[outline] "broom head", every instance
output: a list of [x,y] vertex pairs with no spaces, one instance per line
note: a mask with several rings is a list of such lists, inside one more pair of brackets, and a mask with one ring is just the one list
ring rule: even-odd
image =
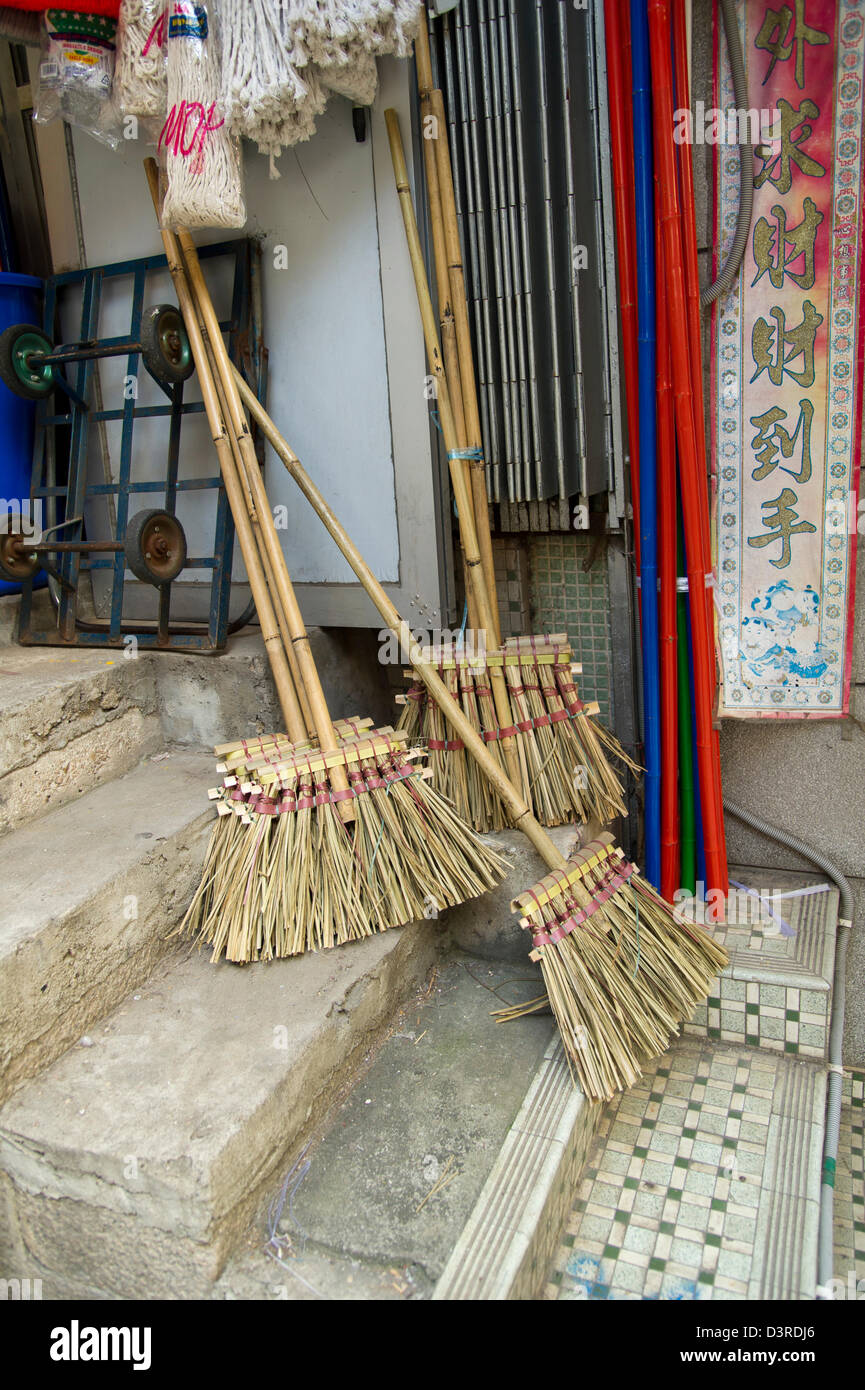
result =
[[[424,649],[422,657],[434,667],[505,771],[501,743],[508,736],[516,741],[521,776],[520,792],[542,824],[550,826],[576,821],[605,823],[627,813],[623,788],[615,764],[632,772],[639,770],[615,738],[596,718],[598,705],[580,702],[575,677],[582,669],[573,663],[571,650],[564,635],[510,638],[498,649],[477,653],[458,644],[440,644]],[[500,830],[510,823],[503,805],[465,751],[463,743],[451,735],[442,714],[421,683],[415,681],[408,690],[399,728],[428,747],[435,788],[452,799],[461,816],[479,831]],[[489,669],[496,666],[504,672],[512,716],[508,727],[500,727],[490,686]]]
[[604,1101],[637,1081],[646,1062],[664,1052],[683,1024],[706,998],[713,980],[729,961],[726,953],[701,926],[681,921],[606,834],[570,857],[567,868],[550,874],[513,901],[512,909],[520,914],[521,925],[532,933],[532,959],[539,962],[570,1065],[587,1097]]
[[[337,723],[338,748],[325,752],[311,744],[295,745],[279,734],[218,748],[223,781],[209,793],[218,813],[197,892],[180,928],[211,947],[213,958],[244,962],[290,956],[363,938],[422,917],[430,918],[497,885],[507,866],[459,818],[450,803],[429,784],[429,772],[419,766],[420,750],[407,748],[407,736],[391,729],[372,729],[369,719]],[[338,766],[348,776],[349,790],[334,790],[329,773]],[[348,800],[354,813],[348,824],[339,810]]]

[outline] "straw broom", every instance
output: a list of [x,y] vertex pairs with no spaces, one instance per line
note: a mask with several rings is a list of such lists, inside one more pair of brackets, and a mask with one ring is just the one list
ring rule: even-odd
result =
[[501,767],[396,608],[314,483],[236,369],[231,369],[242,401],[334,540],[449,726],[501,802],[513,824],[523,832],[553,872],[512,904],[533,932],[533,952],[539,961],[569,1061],[587,1095],[601,1100],[633,1082],[648,1059],[661,1053],[696,1006],[705,1000],[710,984],[728,958],[703,927],[680,922],[606,835],[569,861],[565,860]]
[[[414,276],[430,368],[437,380],[438,408],[457,506],[469,596],[481,624],[480,647],[468,660],[458,645],[441,650],[440,674],[451,668],[459,691],[475,689],[481,719],[474,724],[490,744],[501,743],[500,763],[546,826],[594,818],[604,823],[626,812],[622,786],[609,760],[611,755],[633,771],[637,770],[612,734],[593,725],[587,708],[578,701],[569,669],[571,654],[563,639],[551,661],[547,638],[515,638],[501,644],[477,397],[464,281],[441,93],[432,90],[428,37],[422,24],[416,44],[419,88],[424,119],[433,119],[423,142],[442,330],[440,347],[395,111],[385,112],[396,182]],[[501,828],[499,809],[486,796],[476,797],[470,779],[447,764],[463,755],[457,741],[440,739],[437,716],[421,687],[412,687],[400,726],[429,741],[439,755],[431,764],[441,787],[460,787],[459,811],[479,830]],[[479,691],[476,657],[487,651],[486,677]],[[493,694],[492,706],[482,702],[487,686]],[[555,666],[542,680],[542,664]],[[570,698],[562,703],[564,686]]]
[[[238,507],[242,524],[254,515],[258,540],[267,558],[267,577],[292,646],[319,747],[310,747],[302,723],[294,722],[301,736],[260,742],[257,781],[216,790],[219,815],[209,848],[201,883],[181,927],[212,945],[214,958],[248,961],[340,944],[437,912],[489,889],[503,877],[504,865],[458,818],[452,808],[424,779],[400,736],[389,730],[363,730],[361,720],[342,739],[331,721],[297,600],[290,581],[223,339],[190,235],[163,230],[163,239],[224,474],[250,513]],[[158,212],[156,169],[150,161],[147,174]]]

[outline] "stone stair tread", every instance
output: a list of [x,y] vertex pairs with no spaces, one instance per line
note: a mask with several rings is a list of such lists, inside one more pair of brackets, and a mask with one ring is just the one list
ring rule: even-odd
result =
[[[430,996],[395,1027],[371,1067],[348,1096],[319,1145],[312,1151],[310,1167],[279,1227],[295,1249],[342,1260],[357,1260],[367,1273],[383,1265],[408,1268],[405,1296],[429,1297],[465,1225],[549,1045],[554,1026],[549,1015],[530,1015],[502,1026],[490,1014],[507,999],[530,997],[538,990],[529,964],[518,972],[512,965],[452,952],[443,960]],[[282,1282],[278,1265],[272,1265],[275,1282]],[[304,1259],[291,1266],[303,1274]],[[439,1180],[444,1186],[430,1195]]]
[[[405,995],[426,980],[442,938],[435,923],[420,923],[333,950],[248,968],[212,962],[198,951],[166,961],[92,1033],[90,1046],[74,1047],[0,1109],[0,1167],[8,1173],[6,1241],[15,1249],[15,1231],[23,1232],[27,1253],[58,1289],[66,1278],[114,1296],[153,1296],[154,1269],[162,1270],[165,1284],[155,1296],[206,1297],[231,1247],[245,1235],[262,1182],[273,1179],[295,1143],[345,1083],[351,1069]],[[112,1257],[102,1262],[101,1243],[111,1247]]]
[[154,845],[206,811],[205,791],[214,774],[212,753],[177,748],[147,761],[124,775],[98,787],[0,839],[0,879],[5,889],[0,909],[0,961],[59,918],[72,914],[103,886],[117,879],[138,861],[152,853]]
[[33,648],[14,645],[0,650],[0,717],[19,705],[30,704],[44,694],[84,681],[94,675],[100,675],[108,668],[125,665],[123,650],[107,653],[100,649]]

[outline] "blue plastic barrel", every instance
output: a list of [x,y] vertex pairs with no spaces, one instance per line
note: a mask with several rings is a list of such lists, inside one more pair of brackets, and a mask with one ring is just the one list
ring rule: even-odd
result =
[[[0,522],[4,526],[9,504],[14,508],[22,502],[29,505],[36,403],[19,397],[0,382],[0,500],[3,511]],[[0,333],[13,324],[26,323],[41,325],[43,282],[39,278],[13,273],[0,273]],[[0,593],[20,592],[20,585],[0,580]],[[25,510],[24,515],[29,517],[29,511]]]

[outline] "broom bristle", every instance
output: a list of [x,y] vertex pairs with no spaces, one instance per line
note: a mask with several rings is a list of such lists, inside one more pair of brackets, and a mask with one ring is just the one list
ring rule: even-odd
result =
[[699,926],[682,922],[605,835],[568,860],[568,869],[551,874],[514,900],[512,909],[521,913],[521,924],[533,933],[532,959],[539,962],[570,1065],[586,1095],[603,1101],[636,1082],[646,1062],[662,1053],[698,1004],[705,1000],[713,980],[729,961],[725,951]]
[[[424,659],[433,664],[492,753],[504,768],[501,739],[509,735],[515,739],[521,775],[520,793],[531,806],[538,821],[547,826],[594,819],[603,824],[627,813],[623,787],[614,763],[635,774],[639,770],[615,737],[594,718],[599,707],[581,702],[574,681],[570,647],[564,635],[507,639],[501,648],[478,657],[450,643],[424,649]],[[497,831],[509,823],[504,807],[459,741],[450,736],[441,711],[420,683],[410,686],[398,728],[428,746],[435,787],[453,800],[461,816],[479,831]],[[503,668],[511,706],[511,726],[503,730],[498,723],[487,671],[493,664]]]
[[[452,805],[429,784],[428,774],[415,764],[420,750],[406,750],[404,736],[390,729],[371,729],[369,721],[343,721],[339,750],[326,753],[310,745],[293,745],[281,735],[220,747],[223,784],[210,793],[218,811],[199,887],[179,929],[211,947],[213,959],[247,962],[290,956],[354,941],[422,917],[430,918],[497,885],[508,868],[459,818]],[[339,764],[348,772],[348,795],[332,790],[328,771]],[[341,800],[350,802],[355,817],[347,825],[338,811]]]

